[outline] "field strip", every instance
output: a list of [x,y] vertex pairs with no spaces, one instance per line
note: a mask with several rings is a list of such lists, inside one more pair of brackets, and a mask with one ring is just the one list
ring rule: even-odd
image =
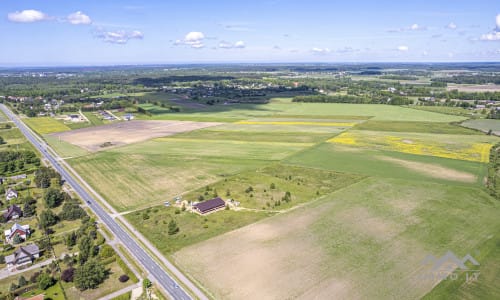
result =
[[316,122],[296,121],[240,121],[233,123],[235,124],[246,125],[299,125],[320,126],[343,127],[352,127],[358,124],[359,123],[345,122]]
[[228,140],[224,140],[200,139],[178,138],[163,137],[161,138],[156,138],[152,141],[162,141],[183,142],[206,143],[225,143],[237,145],[244,144],[253,144],[268,145],[285,146],[292,145],[297,146],[310,147],[315,145],[315,143],[306,143],[284,142],[275,142],[253,141],[248,141]]

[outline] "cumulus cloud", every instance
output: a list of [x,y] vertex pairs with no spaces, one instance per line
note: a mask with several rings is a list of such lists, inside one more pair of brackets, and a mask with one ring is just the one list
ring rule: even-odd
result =
[[480,40],[485,41],[500,41],[500,31],[490,33],[481,35]]
[[100,30],[94,35],[98,38],[104,41],[104,42],[116,44],[126,44],[129,40],[134,39],[143,39],[144,36],[142,32],[137,30],[130,31],[120,30],[112,31]]
[[496,26],[493,30],[492,32],[484,34],[481,35],[479,39],[483,41],[500,41],[500,14],[497,14],[496,19]]
[[407,52],[409,49],[409,47],[405,45],[400,45],[402,46],[398,46],[397,49],[399,51],[403,52]]
[[311,50],[314,54],[323,55],[331,53],[331,50],[328,48],[321,48],[315,47],[311,49]]
[[87,25],[92,23],[92,22],[91,18],[87,15],[81,12],[82,11],[77,11],[77,12],[70,14],[66,18],[68,22],[74,25],[81,25],[79,24]]
[[453,22],[451,22],[445,27],[452,30],[455,30],[457,27],[457,25]]
[[205,46],[203,42],[204,38],[205,40],[205,35],[201,32],[193,31],[185,35],[184,39],[181,40],[179,39],[175,41],[174,45],[187,45],[193,48],[200,49],[198,48],[202,48]]
[[40,11],[29,9],[31,10],[26,10],[13,12],[8,14],[8,20],[13,22],[26,23],[31,23],[40,21],[49,20],[50,18],[48,15]]

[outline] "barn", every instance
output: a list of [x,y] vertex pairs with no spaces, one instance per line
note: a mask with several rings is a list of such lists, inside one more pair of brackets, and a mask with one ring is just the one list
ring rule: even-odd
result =
[[198,203],[194,205],[193,204],[194,209],[200,213],[201,214],[205,214],[225,207],[225,201],[223,200],[219,197],[202,202]]

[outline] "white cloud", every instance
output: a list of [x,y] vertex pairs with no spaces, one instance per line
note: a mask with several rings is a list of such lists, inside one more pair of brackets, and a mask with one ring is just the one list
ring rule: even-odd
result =
[[33,10],[28,10],[18,11],[11,13],[8,14],[8,20],[13,22],[28,23],[47,20],[50,19],[49,16],[42,12],[37,10]]
[[425,51],[422,52],[422,56],[428,56],[428,51],[423,50]]
[[203,42],[204,38],[205,40],[205,35],[201,32],[194,31],[187,34],[186,34],[183,40],[179,39],[175,41],[174,45],[187,45],[193,48],[197,49],[202,48],[205,46]]
[[445,27],[452,30],[455,30],[457,27],[457,25],[453,22],[451,22]]
[[409,31],[424,31],[428,29],[426,26],[422,26],[416,23],[415,23],[408,27],[397,28],[395,29],[391,29],[385,30],[390,33],[395,33]]
[[219,44],[219,48],[229,49],[233,47],[234,46],[230,43],[225,41],[221,41]]
[[234,45],[235,48],[245,48],[246,45],[245,44],[243,41],[237,41]]
[[402,45],[398,47],[397,50],[403,52],[407,52],[409,49],[409,47],[404,45]]
[[233,44],[229,42],[225,41],[221,41],[218,47],[220,48],[227,49],[240,48],[245,48],[246,46],[244,42],[242,41],[238,41]]
[[328,54],[332,51],[328,48],[321,48],[315,47],[310,50],[315,54],[319,54],[321,55]]
[[70,14],[67,17],[67,21],[72,24],[74,25],[78,25],[82,24],[87,25],[92,23],[92,22],[91,18],[87,15],[81,12],[82,11],[77,11],[77,12]]
[[481,35],[480,40],[485,41],[500,41],[500,31],[490,33]]
[[497,14],[496,19],[496,26],[491,33],[482,34],[479,39],[483,41],[500,41],[500,14]]
[[144,36],[142,32],[137,30],[129,31],[120,30],[114,31],[108,31],[100,30],[94,35],[98,38],[101,39],[105,42],[117,44],[126,44],[129,40],[134,39],[143,39]]

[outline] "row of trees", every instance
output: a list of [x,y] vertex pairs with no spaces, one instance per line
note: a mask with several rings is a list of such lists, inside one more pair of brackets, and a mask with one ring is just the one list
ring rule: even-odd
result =
[[412,104],[413,101],[404,97],[397,95],[383,96],[373,97],[366,95],[362,96],[348,95],[313,95],[309,96],[296,96],[293,98],[293,102],[303,102],[326,103],[340,103],[363,104],[378,104],[401,105],[405,105]]

